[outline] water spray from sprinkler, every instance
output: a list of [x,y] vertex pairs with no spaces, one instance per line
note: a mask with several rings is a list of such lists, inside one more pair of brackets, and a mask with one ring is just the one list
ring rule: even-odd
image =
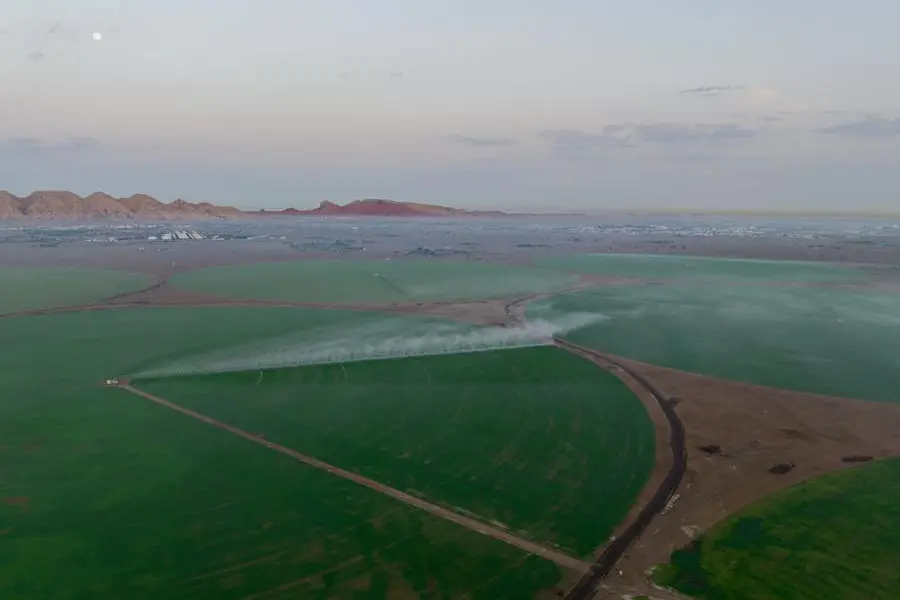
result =
[[358,327],[327,327],[305,332],[306,336],[315,336],[317,341],[310,343],[309,338],[290,337],[267,341],[253,345],[231,348],[140,373],[141,377],[154,377],[258,370],[263,371],[269,369],[390,359],[446,355],[552,345],[554,337],[605,320],[605,316],[594,313],[574,313],[552,320],[535,320],[518,327],[472,327],[454,323],[440,323],[430,322],[411,328],[406,320],[385,319]]

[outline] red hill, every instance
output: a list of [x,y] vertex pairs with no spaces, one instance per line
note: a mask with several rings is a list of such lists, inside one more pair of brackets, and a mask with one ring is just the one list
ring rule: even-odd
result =
[[493,216],[503,216],[507,214],[499,211],[471,211],[443,206],[411,202],[404,202],[382,199],[363,199],[350,202],[342,206],[329,201],[323,201],[317,208],[309,210],[299,210],[291,208],[280,211],[261,211],[252,214],[277,215],[288,215],[303,216],[307,215],[338,216],[406,217],[415,217],[419,216],[440,217]]

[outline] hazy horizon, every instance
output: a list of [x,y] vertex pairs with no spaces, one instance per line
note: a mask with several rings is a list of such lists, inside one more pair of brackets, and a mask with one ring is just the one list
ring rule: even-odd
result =
[[698,0],[678,4],[641,0],[621,5],[587,0],[553,3],[530,0],[461,1],[444,5],[397,0],[368,3],[361,0],[250,1],[96,0],[10,0],[0,23],[0,115],[0,187],[20,196],[42,189],[67,189],[83,195],[99,190],[118,196],[146,193],[166,201],[181,198],[249,208],[313,207],[323,200],[340,202],[376,197],[468,208],[550,212],[647,211],[736,211],[855,214],[896,212],[900,173],[900,38],[893,32],[900,5],[874,0],[863,10],[835,0],[730,5]]

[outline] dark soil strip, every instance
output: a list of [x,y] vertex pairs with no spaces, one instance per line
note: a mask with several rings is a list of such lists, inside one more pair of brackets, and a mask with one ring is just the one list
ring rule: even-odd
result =
[[621,363],[595,351],[555,338],[554,340],[557,346],[575,354],[598,362],[607,363],[625,372],[641,385],[657,402],[667,418],[670,433],[669,442],[673,458],[673,463],[663,482],[635,519],[630,523],[622,534],[610,543],[592,565],[590,569],[568,593],[565,600],[587,600],[593,596],[599,584],[612,570],[617,562],[627,550],[645,531],[654,517],[663,510],[679,486],[686,472],[687,456],[684,425],[675,411],[675,402],[667,398],[648,380]]

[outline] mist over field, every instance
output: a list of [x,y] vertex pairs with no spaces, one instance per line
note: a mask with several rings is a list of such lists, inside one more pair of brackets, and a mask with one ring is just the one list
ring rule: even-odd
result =
[[332,325],[292,333],[288,335],[224,349],[132,374],[133,377],[143,378],[227,372],[410,357],[455,354],[548,345],[554,343],[552,338],[608,319],[601,313],[574,312],[547,319],[540,318],[523,325],[511,327],[477,327],[461,323],[429,321],[411,321],[402,317],[390,317],[360,326]]
[[568,339],[615,355],[665,367],[759,385],[844,397],[895,402],[900,376],[900,304],[896,293],[847,285],[809,286],[787,285],[725,285],[685,283],[653,286],[636,285],[600,288],[558,295],[528,305],[528,319],[553,319],[568,312],[599,311],[611,318],[571,332]]

